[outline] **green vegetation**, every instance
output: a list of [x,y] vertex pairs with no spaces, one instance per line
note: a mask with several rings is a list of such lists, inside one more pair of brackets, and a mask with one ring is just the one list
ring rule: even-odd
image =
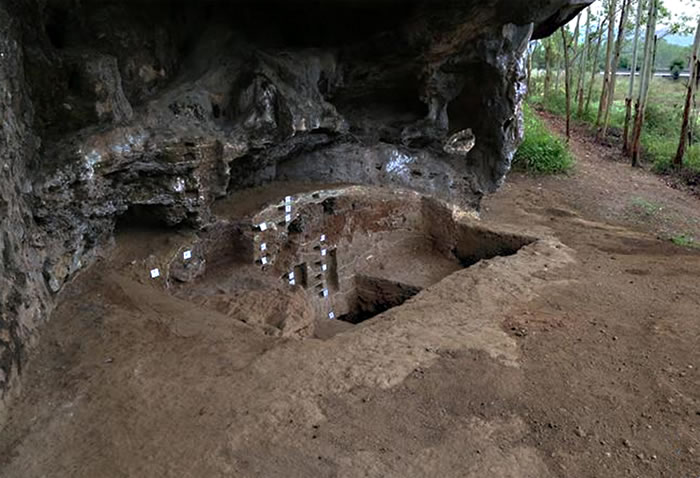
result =
[[669,69],[673,76],[674,80],[678,80],[682,71],[685,67],[685,61],[681,58],[676,58],[670,63]]
[[634,198],[631,203],[634,209],[640,211],[647,216],[654,216],[663,210],[663,206],[650,201],[643,198]]
[[666,70],[679,59],[681,60],[680,66],[681,70],[686,69],[687,65],[686,59],[688,59],[691,55],[692,46],[681,46],[670,43],[662,38],[657,42],[657,49],[655,57],[655,69],[661,71]]
[[527,104],[524,109],[525,129],[524,141],[516,153],[513,164],[516,169],[520,169],[535,174],[554,174],[567,172],[573,165],[573,159],[565,142],[550,132]]
[[682,234],[671,237],[671,241],[675,244],[683,247],[696,248],[700,248],[700,242],[696,241],[692,236]]
[[[677,81],[667,78],[655,77],[652,81],[645,119],[642,141],[645,160],[652,164],[654,170],[660,173],[666,173],[672,171],[672,160],[677,150],[679,138],[679,129],[686,91],[686,82],[682,80]],[[619,77],[610,116],[611,138],[620,137],[624,126],[625,112],[625,96],[629,86],[629,78]],[[565,115],[565,96],[563,90],[552,90],[546,99],[542,96],[541,78],[537,78],[539,82],[538,86],[530,97],[529,102],[535,107],[561,116]],[[695,134],[693,143],[689,145],[684,162],[684,167],[693,174],[700,174],[700,134]],[[596,119],[602,79],[599,75],[594,86],[591,102],[588,111],[575,119],[593,127]],[[693,131],[700,132],[700,119],[696,116],[694,125],[690,126]],[[573,112],[577,112],[574,104]]]

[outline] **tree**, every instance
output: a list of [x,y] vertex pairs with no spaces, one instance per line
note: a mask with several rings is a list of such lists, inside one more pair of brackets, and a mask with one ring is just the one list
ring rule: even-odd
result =
[[585,113],[588,113],[596,74],[598,71],[598,59],[599,57],[605,23],[605,18],[601,18],[598,26],[595,52],[593,58],[591,77],[589,84],[584,110]]
[[622,47],[624,41],[625,29],[629,8],[631,4],[631,0],[623,0],[621,16],[615,48],[614,58],[612,63],[613,69],[611,75],[609,87],[609,91],[607,95],[607,102],[605,106],[602,131],[601,132],[601,137],[605,137],[607,134],[607,130],[609,125],[610,111],[613,104],[617,77],[616,72],[617,66],[619,63]]
[[630,80],[629,87],[625,102],[625,116],[623,140],[623,153],[627,153],[629,149],[629,124],[631,117],[635,80],[637,68],[637,61],[639,37],[644,0],[638,0],[638,5],[635,23],[635,31],[634,35],[632,56],[630,74]]
[[650,83],[653,75],[654,55],[656,40],[655,30],[658,12],[659,0],[650,0],[647,25],[645,39],[644,63],[641,77],[640,92],[635,107],[635,118],[630,151],[631,157],[631,163],[633,167],[637,167],[639,163],[641,144],[641,135],[643,127],[646,105]]
[[[565,26],[561,27],[562,42],[564,57],[565,83],[566,119],[566,133],[567,143],[570,139],[571,102],[570,93],[570,89],[571,81],[570,76],[569,43],[567,39]],[[575,34],[571,41],[573,42],[577,40],[576,36]]]
[[552,79],[551,74],[551,70],[553,59],[553,46],[551,41],[548,37],[547,39],[543,40],[543,44],[545,52],[545,64],[544,87],[543,95],[545,98],[549,96],[549,94],[551,87],[551,83]]
[[533,60],[539,44],[537,41],[533,41],[528,45],[527,52],[527,91],[526,95],[529,96],[531,93],[532,80]]
[[691,58],[691,73],[689,79],[684,110],[681,128],[681,134],[677,152],[673,162],[675,167],[681,168],[688,138],[689,126],[689,119],[696,87],[700,78],[700,62],[698,57],[700,48],[700,20],[699,18]]
[[585,79],[586,65],[588,61],[590,53],[590,38],[591,14],[590,9],[587,9],[586,25],[586,29],[583,50],[579,62],[579,73],[577,85],[576,96],[578,101],[577,116],[581,117],[583,115],[584,99]]
[[617,0],[609,0],[607,41],[605,66],[603,82],[600,99],[598,112],[596,122],[596,126],[600,126],[607,105],[613,66],[612,64],[614,40],[614,25],[616,13]]

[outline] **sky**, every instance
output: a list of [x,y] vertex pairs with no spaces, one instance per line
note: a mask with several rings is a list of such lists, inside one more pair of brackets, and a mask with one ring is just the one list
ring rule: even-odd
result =
[[[700,14],[700,1],[686,0],[662,0],[663,4],[671,13],[673,17],[689,16],[697,19]],[[674,35],[670,35],[666,37],[666,40],[672,43],[683,45],[688,45],[693,43],[693,34],[691,33],[686,36]],[[601,11],[602,1],[596,1],[592,7],[597,12]],[[697,24],[698,23],[692,21],[690,26],[694,30]],[[663,29],[664,27],[662,23],[658,29]],[[634,12],[636,16],[636,6]]]

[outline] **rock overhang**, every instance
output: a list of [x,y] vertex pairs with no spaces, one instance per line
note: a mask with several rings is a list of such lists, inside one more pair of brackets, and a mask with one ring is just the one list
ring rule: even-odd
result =
[[117,219],[130,211],[169,226],[187,224],[200,228],[212,222],[212,204],[236,191],[280,180],[359,184],[409,189],[476,211],[482,195],[496,190],[503,180],[522,133],[520,114],[524,77],[522,55],[528,39],[549,34],[591,2],[582,0],[396,1],[212,1],[196,2],[149,0],[140,2],[56,0],[9,0],[0,5],[0,85],[0,107],[6,114],[0,134],[3,161],[0,244],[4,259],[0,274],[0,330],[8,340],[0,339],[0,395],[15,381],[25,349],[35,340],[35,330],[52,308],[55,294],[111,240]]

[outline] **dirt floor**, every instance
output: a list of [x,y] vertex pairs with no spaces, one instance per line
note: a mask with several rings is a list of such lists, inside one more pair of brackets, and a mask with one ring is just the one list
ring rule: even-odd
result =
[[700,200],[667,186],[661,178],[611,160],[611,150],[594,144],[579,130],[571,143],[578,162],[570,176],[535,178],[513,173],[502,190],[485,202],[482,221],[487,224],[508,224],[526,233],[556,237],[568,247],[554,254],[528,245],[514,262],[497,258],[457,272],[400,307],[326,340],[290,340],[257,334],[209,310],[139,285],[97,264],[66,290],[24,377],[24,391],[0,437],[0,477],[389,477],[700,477],[700,250],[680,247],[668,240],[679,235],[700,237]]

